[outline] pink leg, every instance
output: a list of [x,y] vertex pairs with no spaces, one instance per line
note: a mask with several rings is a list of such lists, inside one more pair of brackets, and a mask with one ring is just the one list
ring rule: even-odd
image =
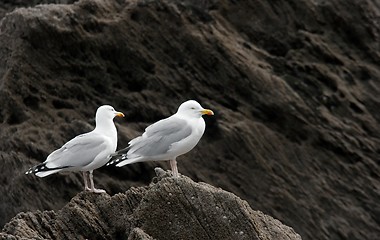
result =
[[173,160],[170,160],[171,169],[173,174],[173,177],[178,178],[179,175],[178,172],[177,164],[176,159],[171,159]]
[[90,187],[92,188],[89,190],[95,193],[105,193],[106,191],[102,189],[97,189],[94,187],[93,176],[93,170],[91,170],[89,175],[90,177],[90,185],[91,185]]
[[90,188],[88,186],[87,175],[88,177],[88,172],[83,171],[82,174],[84,181],[85,188],[83,189],[86,191],[90,191]]

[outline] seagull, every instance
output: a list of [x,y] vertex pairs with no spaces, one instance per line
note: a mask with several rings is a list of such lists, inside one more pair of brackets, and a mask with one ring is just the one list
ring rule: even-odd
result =
[[178,171],[176,159],[177,157],[186,153],[193,149],[197,145],[205,130],[205,122],[201,115],[214,115],[213,111],[202,107],[199,103],[194,100],[188,100],[180,105],[177,112],[173,115],[165,119],[163,119],[147,127],[142,135],[133,139],[129,142],[127,147],[115,153],[107,164],[108,165],[115,165],[118,167],[138,162],[169,160],[172,172],[174,177],[178,178]]
[[[104,105],[97,109],[95,118],[96,126],[93,131],[79,135],[69,141],[60,148],[51,153],[44,162],[29,169],[25,174],[34,174],[39,177],[45,177],[52,174],[63,171],[81,171],[84,179],[85,191],[89,191],[97,193],[103,193],[105,190],[95,188],[93,180],[93,170],[103,166],[110,158],[113,153],[115,153],[117,146],[117,131],[113,121],[114,116],[123,117],[125,115],[121,112],[117,112],[112,106]],[[87,184],[89,179],[90,186]]]

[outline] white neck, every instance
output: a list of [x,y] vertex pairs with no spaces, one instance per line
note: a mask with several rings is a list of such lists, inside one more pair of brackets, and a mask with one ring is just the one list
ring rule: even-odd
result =
[[96,126],[94,130],[96,132],[102,133],[103,134],[111,138],[114,138],[113,141],[117,142],[117,131],[114,123],[112,119],[103,120],[101,121],[96,121]]

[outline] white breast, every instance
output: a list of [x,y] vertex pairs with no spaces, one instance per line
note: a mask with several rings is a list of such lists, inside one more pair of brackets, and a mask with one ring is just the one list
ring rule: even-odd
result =
[[203,119],[204,118],[193,118],[191,119],[187,119],[187,120],[190,124],[192,127],[192,133],[186,138],[182,140],[177,143],[173,144],[171,148],[168,153],[169,153],[173,156],[178,157],[176,156],[182,155],[188,152],[194,148],[197,144],[202,136],[205,130],[205,123]]

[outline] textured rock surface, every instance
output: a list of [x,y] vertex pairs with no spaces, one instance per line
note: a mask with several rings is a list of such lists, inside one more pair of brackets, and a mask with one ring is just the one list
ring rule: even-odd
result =
[[[179,158],[179,171],[198,181],[203,181],[230,191],[245,199],[254,207],[292,227],[305,239],[376,239],[380,233],[380,123],[380,65],[380,45],[379,2],[370,0],[352,1],[339,0],[335,1],[301,0],[279,1],[248,0],[244,1],[203,1],[201,5],[194,1],[106,1],[82,0],[73,4],[61,5],[51,4],[16,10],[4,16],[0,28],[0,172],[0,225],[3,225],[20,211],[53,210],[60,209],[83,188],[80,174],[57,175],[42,179],[23,175],[27,168],[44,160],[49,153],[75,135],[91,129],[95,109],[101,104],[109,103],[126,114],[125,120],[117,122],[120,137],[119,146],[123,147],[149,124],[173,113],[182,101],[192,98],[199,100],[204,106],[215,110],[216,116],[207,120],[207,130],[199,145],[191,153]],[[103,168],[95,172],[95,183],[113,195],[132,186],[140,186],[149,182],[153,175],[154,166],[167,167],[166,163],[148,163],[119,168]],[[145,233],[135,229],[135,239]],[[18,1],[11,9],[29,1]]]
[[106,194],[97,194],[82,192],[75,197],[62,209],[56,212],[52,211],[20,213],[5,226],[2,236],[7,237],[11,236],[38,239],[142,239],[146,240],[153,239],[172,240],[181,239],[282,239],[294,240],[302,238],[293,229],[284,225],[277,220],[262,213],[252,210],[247,203],[231,193],[216,188],[204,183],[196,183],[186,177],[175,179],[165,173],[156,179],[149,187],[131,188],[125,194],[121,193],[111,197]]

